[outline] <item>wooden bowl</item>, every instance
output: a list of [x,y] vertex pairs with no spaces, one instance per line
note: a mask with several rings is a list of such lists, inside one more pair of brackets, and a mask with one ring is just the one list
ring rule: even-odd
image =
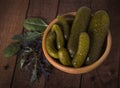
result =
[[[101,64],[102,64],[102,63],[107,57],[110,51],[112,41],[111,40],[111,35],[110,31],[108,32],[107,39],[107,43],[106,48],[103,54],[102,55],[97,61],[90,65],[78,68],[70,67],[65,66],[57,62],[55,59],[50,56],[49,55],[46,49],[45,43],[46,41],[46,37],[47,35],[50,30],[50,29],[54,23],[55,24],[58,20],[57,18],[53,20],[48,26],[44,33],[42,41],[42,47],[44,54],[46,58],[49,62],[51,64],[56,68],[64,72],[72,74],[79,74],[88,72],[95,69],[97,67]],[[72,15],[75,16],[76,12],[70,12],[72,13],[68,13],[62,16]]]

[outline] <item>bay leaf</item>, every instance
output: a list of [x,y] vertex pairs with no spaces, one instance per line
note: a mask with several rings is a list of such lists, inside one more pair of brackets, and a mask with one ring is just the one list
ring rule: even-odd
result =
[[37,79],[37,71],[38,73],[37,68],[37,58],[36,55],[34,59],[35,59],[34,67],[32,71],[32,74],[30,78],[30,83],[33,84]]
[[22,41],[24,40],[23,34],[17,34],[12,37],[13,40]]
[[42,33],[36,32],[28,32],[23,35],[24,39],[24,41],[32,41],[38,38],[40,38],[41,34]]
[[40,18],[27,18],[27,20],[26,18],[23,24],[23,25],[26,30],[33,31],[43,32],[46,28],[48,25]]
[[12,43],[6,47],[3,51],[3,55],[6,57],[10,57],[14,55],[19,51],[20,47],[20,43],[19,42],[16,42]]
[[29,41],[32,41],[38,38],[41,38],[39,37],[43,34],[42,33],[36,32],[29,32],[31,31],[21,34],[15,35],[11,38],[14,40],[23,41],[21,42],[27,41],[25,42]]
[[34,51],[29,47],[25,47],[23,51],[22,49],[21,52],[19,59],[20,59],[19,63],[19,67],[21,70],[24,66],[26,61],[29,54],[32,54],[30,53]]

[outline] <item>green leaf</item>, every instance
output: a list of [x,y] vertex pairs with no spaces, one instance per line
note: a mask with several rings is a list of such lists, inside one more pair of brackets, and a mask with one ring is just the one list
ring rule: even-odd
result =
[[22,69],[27,57],[23,56],[25,57],[22,57],[19,63],[19,68]]
[[14,55],[19,51],[20,47],[20,43],[19,42],[16,42],[12,43],[6,47],[3,51],[4,56],[6,57],[10,57]]
[[24,39],[23,34],[18,34],[16,35],[15,35],[11,38],[14,40],[23,41]]
[[19,58],[20,59],[19,64],[19,68],[22,69],[24,65],[28,55],[33,51],[30,47],[25,47],[25,48],[22,52],[22,53]]
[[37,79],[37,57],[35,56],[34,60],[35,58],[34,68],[33,68],[31,77],[30,82],[32,85]]
[[27,32],[25,33],[16,35],[11,38],[14,40],[16,40],[24,42],[24,41],[28,42],[26,41],[32,41],[38,38],[42,35],[42,33],[36,32]]
[[32,41],[38,38],[40,38],[41,34],[42,33],[36,32],[26,32],[28,33],[24,34],[24,41]]
[[30,31],[34,31],[43,32],[46,28],[48,25],[40,18],[27,18],[24,22],[23,24],[24,28]]

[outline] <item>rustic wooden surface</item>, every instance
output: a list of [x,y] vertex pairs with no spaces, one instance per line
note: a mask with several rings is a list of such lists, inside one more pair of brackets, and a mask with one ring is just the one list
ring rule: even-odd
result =
[[[120,60],[120,32],[120,9],[119,11],[120,5],[119,6],[120,0],[0,0],[0,88],[120,88]],[[15,34],[21,33],[23,31],[23,27],[22,24],[25,18],[30,17],[42,17],[48,23],[52,21],[56,16],[60,14],[60,15],[68,12],[75,11],[82,6],[87,6],[91,8],[93,12],[94,12],[100,9],[104,9],[105,10],[109,13],[111,22],[110,29],[110,30],[112,34],[112,42],[113,40],[111,51],[106,61],[100,66],[96,69],[88,73],[80,75],[73,75],[62,72],[54,68],[53,72],[50,76],[50,80],[46,82],[43,75],[33,86],[29,86],[29,78],[28,74],[17,69],[16,64],[16,57],[13,57],[8,59],[4,58],[2,52],[4,48],[5,47],[12,42],[11,37]]]

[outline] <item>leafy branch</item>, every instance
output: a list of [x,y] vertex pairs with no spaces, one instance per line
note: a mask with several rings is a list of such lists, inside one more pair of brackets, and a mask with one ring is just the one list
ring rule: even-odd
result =
[[23,26],[27,31],[23,33],[19,34],[13,36],[12,39],[15,41],[9,45],[5,48],[3,52],[4,56],[9,58],[10,57],[16,55],[18,55],[18,64],[17,62],[19,69],[20,69],[24,70],[28,72],[30,72],[31,76],[30,74],[30,83],[32,84],[42,75],[40,74],[44,74],[44,75],[47,80],[52,69],[51,65],[49,64],[44,55],[42,49],[42,39],[43,33],[47,26],[47,25],[42,19],[38,18],[29,18],[25,20]]

